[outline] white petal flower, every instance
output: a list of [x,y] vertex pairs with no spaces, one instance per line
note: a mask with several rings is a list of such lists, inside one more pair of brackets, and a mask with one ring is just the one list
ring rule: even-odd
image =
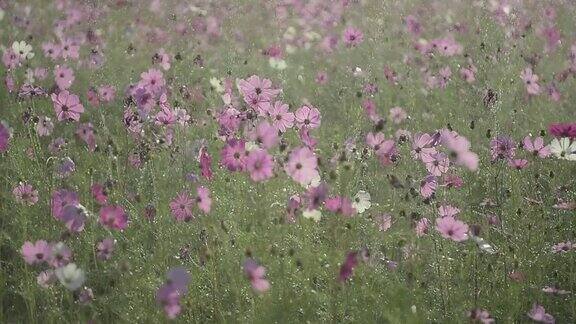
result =
[[303,217],[306,218],[312,219],[317,222],[320,221],[322,215],[320,211],[316,209],[308,210],[310,209],[305,209],[303,212]]
[[360,214],[362,213],[371,207],[371,197],[369,193],[361,190],[355,196],[352,205]]
[[225,90],[223,84],[223,82],[219,79],[215,77],[211,77],[209,81],[211,86],[214,88],[217,93],[223,93]]
[[269,62],[270,65],[273,69],[282,70],[286,69],[287,65],[285,61],[285,60],[272,57],[270,57]]
[[56,275],[61,283],[68,289],[73,291],[81,287],[85,281],[85,275],[83,270],[77,267],[75,263],[70,263],[65,266],[59,268],[55,270]]
[[12,45],[12,50],[23,59],[30,59],[34,57],[34,53],[32,51],[32,46],[28,44],[24,41],[14,41]]
[[561,138],[559,139],[555,139],[551,142],[550,147],[551,152],[558,158],[563,159],[569,160],[576,161],[576,141],[571,143],[570,138]]

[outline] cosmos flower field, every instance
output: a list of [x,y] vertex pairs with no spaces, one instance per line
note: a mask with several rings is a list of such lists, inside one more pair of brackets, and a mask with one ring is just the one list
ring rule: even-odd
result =
[[573,1],[469,0],[463,1],[311,0],[235,1],[133,0],[0,0],[0,287],[0,323],[158,323],[171,322],[312,323],[333,322],[380,323],[575,323],[576,317],[576,5]]

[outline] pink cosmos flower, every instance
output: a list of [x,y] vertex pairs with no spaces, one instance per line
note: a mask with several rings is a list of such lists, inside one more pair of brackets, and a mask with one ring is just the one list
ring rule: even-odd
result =
[[468,317],[475,323],[488,324],[493,324],[496,322],[495,321],[491,316],[488,311],[487,311],[483,309],[477,308],[472,310],[468,313]]
[[524,159],[511,159],[513,160],[509,160],[508,165],[513,168],[519,170],[523,169],[528,166],[529,163],[528,160]]
[[438,209],[439,216],[442,217],[453,217],[460,213],[460,209],[451,205],[441,205]]
[[6,68],[9,69],[13,69],[20,65],[21,59],[20,55],[16,54],[12,48],[9,48],[4,51],[2,58],[2,61]]
[[98,88],[98,95],[101,100],[105,102],[110,102],[115,99],[116,91],[113,85],[105,85]]
[[423,155],[422,161],[424,162],[429,173],[435,176],[440,176],[448,171],[450,163],[450,161],[444,153],[440,152],[433,155]]
[[56,67],[54,71],[55,81],[57,85],[61,90],[65,90],[71,87],[72,84],[75,79],[74,73],[72,69],[66,66],[56,66]]
[[50,95],[53,102],[55,111],[58,121],[70,120],[71,121],[79,121],[80,115],[84,112],[84,108],[79,99],[77,95],[69,93],[67,90],[62,90],[58,95],[54,94]]
[[256,149],[249,153],[246,159],[246,169],[250,174],[251,179],[256,182],[267,180],[273,176],[273,170],[274,164],[273,157],[264,150],[262,149]]
[[248,278],[249,279],[253,289],[257,293],[263,293],[269,290],[270,286],[269,282],[266,278],[266,268],[260,265],[250,258],[245,260],[243,267],[245,273]]
[[305,147],[301,147],[295,149],[290,153],[288,161],[284,168],[287,174],[295,181],[303,185],[308,185],[314,178],[318,177],[317,164],[317,158],[313,152],[309,148]]
[[522,71],[522,72],[520,76],[521,78],[525,84],[527,91],[530,95],[536,95],[540,94],[541,90],[541,88],[538,82],[539,78],[536,74],[533,73],[532,68],[528,67]]
[[83,208],[82,209],[78,203],[78,205],[68,204],[63,209],[61,214],[60,219],[71,232],[79,232],[83,231],[87,217],[85,212]]
[[90,188],[90,191],[93,197],[100,205],[103,205],[107,204],[108,196],[106,190],[104,186],[98,183],[94,183]]
[[51,250],[51,257],[48,262],[54,268],[59,268],[64,266],[68,264],[72,259],[72,250],[66,246],[63,242],[57,242],[59,243],[50,244]]
[[405,21],[406,27],[409,33],[416,37],[420,35],[422,31],[422,27],[417,18],[413,15],[408,15],[405,19]]
[[11,134],[10,130],[6,124],[4,122],[0,121],[0,153],[4,153],[8,150],[9,144],[11,138]]
[[534,303],[532,309],[527,313],[528,317],[532,319],[533,321],[548,324],[554,324],[555,322],[555,318],[551,315],[547,313],[546,312],[543,306],[540,305],[536,303]]
[[79,125],[78,126],[76,133],[77,136],[88,145],[89,151],[94,152],[96,148],[96,138],[94,130],[92,123],[83,123]]
[[53,217],[59,220],[63,220],[62,216],[65,207],[69,205],[76,206],[79,204],[79,201],[77,193],[64,189],[60,189],[60,190],[53,192],[51,199],[51,210]]
[[160,287],[156,293],[156,302],[162,306],[168,318],[173,319],[179,315],[181,311],[181,305],[180,300],[188,291],[188,285],[190,281],[190,276],[186,269],[180,267],[176,267],[169,272],[167,282]]
[[477,72],[477,68],[473,65],[471,64],[467,67],[462,67],[460,70],[460,75],[467,83],[471,83],[475,82],[475,75]]
[[112,254],[114,250],[115,244],[115,240],[112,238],[106,238],[99,242],[96,247],[97,255],[98,259],[103,260],[109,260],[112,256]]
[[358,29],[354,27],[347,27],[344,31],[343,36],[343,40],[347,47],[353,47],[358,45],[362,43],[364,39],[364,35],[361,30]]
[[569,241],[565,241],[567,242],[561,242],[552,246],[552,252],[555,253],[563,253],[568,252],[572,250],[576,249],[576,244],[573,243]]
[[495,161],[499,159],[504,159],[508,160],[513,159],[515,155],[516,145],[513,139],[508,136],[503,135],[499,135],[494,139],[490,141],[492,161]]
[[220,165],[225,167],[230,171],[240,171],[244,170],[246,164],[245,160],[248,153],[245,148],[245,141],[237,139],[229,139],[221,150],[220,155],[221,156]]
[[178,221],[188,221],[194,218],[192,210],[194,203],[194,199],[190,196],[188,192],[181,192],[169,204],[171,212],[174,218]]
[[384,232],[391,228],[392,224],[392,217],[390,214],[384,213],[385,214],[378,215],[375,219],[376,224],[379,231]]
[[46,42],[42,44],[42,49],[46,57],[52,59],[57,59],[60,55],[61,48],[58,45],[51,42]]
[[149,69],[149,70],[141,74],[141,81],[140,85],[145,88],[152,93],[156,94],[162,90],[166,83],[163,76],[162,72],[156,69]]
[[201,186],[197,188],[197,196],[196,201],[198,205],[199,208],[205,213],[209,213],[211,209],[212,201],[211,197],[210,196],[210,191],[209,189],[202,186]]
[[405,111],[400,107],[393,107],[395,108],[391,108],[390,111],[389,117],[395,124],[399,124],[403,122],[407,117],[407,115]]
[[110,206],[105,206],[101,208],[99,213],[100,217],[100,223],[105,227],[109,229],[118,230],[122,231],[126,228],[128,221],[128,216],[122,207],[118,205],[108,205]]
[[354,251],[348,253],[344,262],[341,266],[340,269],[338,279],[339,282],[344,282],[351,278],[354,270],[358,264],[358,252]]
[[398,150],[396,144],[394,140],[384,140],[379,146],[377,151],[376,149],[376,154],[382,166],[387,166],[394,163],[397,159],[398,155]]
[[326,200],[328,191],[328,187],[326,183],[322,182],[316,187],[310,187],[306,193],[304,197],[305,201],[305,205],[309,211],[310,210],[318,209],[321,205]]
[[43,137],[44,136],[49,136],[52,132],[54,128],[54,124],[50,118],[45,116],[40,116],[37,123],[35,128],[38,135],[39,136]]
[[430,223],[429,219],[427,218],[423,218],[417,221],[415,228],[416,234],[419,237],[421,237],[427,234],[428,234]]
[[279,141],[278,132],[277,128],[272,125],[266,121],[261,121],[256,127],[249,135],[249,139],[255,142],[265,149],[270,149],[274,147]]
[[79,52],[80,46],[76,44],[75,40],[70,39],[66,39],[61,42],[61,43],[59,47],[60,51],[60,55],[63,59],[72,58],[76,59],[79,58]]
[[461,221],[457,220],[452,216],[445,217],[440,217],[436,219],[436,228],[444,238],[451,239],[454,241],[459,242],[464,241],[468,239],[468,225]]
[[13,194],[17,202],[31,206],[38,202],[38,191],[33,188],[32,185],[25,183],[21,183],[13,189]]
[[298,131],[298,135],[302,143],[303,144],[307,147],[313,149],[315,148],[318,141],[310,135],[310,131],[308,127],[303,127]]
[[246,80],[242,79],[238,80],[238,86],[240,91],[246,100],[246,98],[258,98],[258,101],[262,101],[269,102],[275,98],[280,92],[280,90],[272,88],[272,82],[268,79],[262,79],[256,75],[252,75]]
[[315,78],[315,82],[319,84],[320,85],[326,85],[328,82],[328,74],[324,71],[318,71]]
[[353,207],[351,202],[349,198],[339,196],[329,198],[325,201],[325,205],[328,210],[335,213],[341,214],[346,217],[350,217],[354,216],[357,212],[355,208]]
[[549,146],[545,145],[544,146],[544,141],[542,137],[537,137],[532,141],[531,137],[530,136],[526,136],[523,141],[523,146],[526,151],[532,154],[541,158],[545,158],[551,155],[551,152]]
[[414,159],[423,159],[428,157],[426,156],[432,156],[436,154],[436,149],[431,146],[432,142],[432,138],[429,134],[425,133],[418,133],[413,136],[412,145],[412,149],[411,154]]
[[382,119],[378,114],[376,110],[376,105],[374,101],[370,99],[365,99],[362,103],[362,107],[365,113],[370,120],[375,123],[379,122]]
[[295,113],[295,121],[298,128],[306,127],[312,129],[319,127],[321,122],[321,118],[320,111],[316,108],[308,105],[304,105],[298,109]]
[[426,199],[431,197],[435,192],[437,187],[437,180],[435,176],[433,175],[428,175],[421,181],[420,186],[420,195],[424,198]]
[[269,111],[270,117],[272,120],[273,126],[280,132],[284,133],[288,129],[293,127],[294,123],[295,117],[293,113],[289,112],[289,106],[281,101],[276,101]]
[[26,263],[30,265],[40,264],[48,261],[51,257],[52,250],[50,246],[47,242],[43,240],[39,240],[34,243],[27,241],[24,243],[21,249],[21,253]]

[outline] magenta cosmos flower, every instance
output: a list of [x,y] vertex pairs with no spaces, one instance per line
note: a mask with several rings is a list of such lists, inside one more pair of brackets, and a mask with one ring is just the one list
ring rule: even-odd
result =
[[51,257],[52,248],[47,242],[43,240],[39,240],[34,243],[27,241],[24,243],[21,249],[21,253],[26,263],[30,265],[39,264],[43,263],[48,261]]
[[250,258],[245,260],[243,268],[246,275],[250,281],[251,284],[254,291],[258,293],[263,293],[269,290],[270,286],[269,282],[266,278],[266,268],[260,265],[255,261]]
[[54,94],[50,95],[53,102],[55,112],[58,120],[61,121],[67,120],[74,121],[79,121],[80,115],[84,112],[84,108],[80,101],[78,96],[70,93],[66,90],[62,90],[58,95]]
[[358,252],[354,251],[355,252],[349,252],[346,256],[346,258],[343,264],[341,265],[338,278],[338,281],[343,282],[344,282],[352,277],[354,269],[358,264]]
[[319,127],[321,122],[321,118],[320,111],[316,108],[308,105],[304,105],[298,109],[295,113],[295,121],[298,128],[306,127],[312,129]]
[[309,148],[305,147],[301,147],[293,150],[289,155],[289,159],[284,168],[287,174],[295,181],[303,185],[308,185],[315,178],[319,176],[317,169],[317,158],[313,152]]
[[554,137],[558,138],[562,138],[567,137],[572,139],[576,138],[576,122],[574,123],[554,123],[549,125],[549,131]]
[[246,169],[249,173],[252,180],[258,182],[266,180],[273,176],[273,170],[274,164],[273,157],[264,150],[260,149],[256,149],[249,153],[246,159]]
[[451,239],[454,241],[459,242],[464,241],[468,239],[468,226],[464,222],[457,220],[451,216],[441,217],[436,219],[436,228],[444,238]]
[[193,214],[192,210],[194,203],[194,199],[190,196],[188,192],[182,192],[175,197],[169,204],[171,212],[174,218],[178,221],[188,221],[193,218]]
[[105,227],[109,229],[119,230],[121,231],[125,229],[127,225],[128,221],[128,216],[122,207],[117,205],[112,205],[108,206],[100,208],[100,223]]
[[353,47],[358,45],[362,43],[364,39],[364,35],[361,30],[358,29],[354,27],[347,27],[344,31],[343,36],[343,40],[347,47]]

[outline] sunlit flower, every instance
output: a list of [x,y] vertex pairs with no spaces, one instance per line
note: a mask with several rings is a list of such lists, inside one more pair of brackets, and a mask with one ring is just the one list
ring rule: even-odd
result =
[[557,138],[553,139],[550,145],[550,149],[551,153],[555,155],[558,158],[567,160],[576,161],[576,141],[571,142],[569,138],[564,137],[559,139]]
[[369,192],[364,191],[360,190],[353,198],[352,207],[356,209],[359,214],[361,214],[365,211],[371,207],[371,197]]
[[85,274],[83,270],[77,267],[76,263],[70,263],[66,265],[55,270],[55,274],[63,286],[70,290],[76,290],[81,287],[84,283],[86,279]]

